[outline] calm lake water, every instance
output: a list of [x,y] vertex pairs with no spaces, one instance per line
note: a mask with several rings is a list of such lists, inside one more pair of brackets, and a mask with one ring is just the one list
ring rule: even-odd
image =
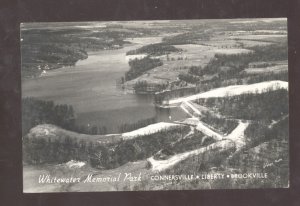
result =
[[134,123],[140,120],[155,117],[157,121],[170,121],[184,118],[185,114],[178,108],[168,109],[156,109],[153,104],[153,96],[149,95],[139,95],[127,93],[116,86],[116,80],[121,78],[129,68],[128,62],[126,60],[125,55],[127,51],[143,46],[148,41],[154,43],[159,42],[162,38],[155,38],[151,39],[140,39],[133,44],[118,50],[107,50],[89,53],[89,57],[83,61],[78,61],[75,67],[62,68],[50,71],[45,76],[34,79],[26,80],[22,81],[22,96],[26,97],[30,96],[45,100],[52,100],[56,103],[73,105],[78,119],[77,124],[85,124],[106,126],[110,133],[117,132],[120,125],[127,123]]

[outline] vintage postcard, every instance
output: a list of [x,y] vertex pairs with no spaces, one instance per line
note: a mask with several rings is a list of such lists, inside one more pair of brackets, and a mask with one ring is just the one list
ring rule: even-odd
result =
[[128,21],[82,22],[21,23],[22,95],[23,187],[23,193],[121,191],[229,189],[268,188],[289,188],[289,116],[287,18],[249,19]]

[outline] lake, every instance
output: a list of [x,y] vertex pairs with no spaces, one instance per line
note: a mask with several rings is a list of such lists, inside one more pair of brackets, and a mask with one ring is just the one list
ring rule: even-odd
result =
[[58,104],[68,104],[74,107],[77,117],[77,124],[106,126],[109,133],[117,132],[120,125],[127,123],[134,123],[140,120],[156,117],[156,121],[170,121],[184,118],[185,114],[178,108],[166,109],[156,109],[153,103],[153,95],[140,95],[128,93],[116,85],[116,80],[121,78],[129,68],[126,58],[126,52],[130,50],[135,49],[149,43],[157,43],[161,41],[161,37],[154,38],[140,38],[132,39],[133,44],[127,45],[124,48],[116,50],[105,50],[94,52],[90,52],[88,58],[84,60],[78,61],[74,67],[66,67],[49,71],[44,76],[33,79],[27,79],[22,81],[22,97],[34,97],[44,100],[52,100]]

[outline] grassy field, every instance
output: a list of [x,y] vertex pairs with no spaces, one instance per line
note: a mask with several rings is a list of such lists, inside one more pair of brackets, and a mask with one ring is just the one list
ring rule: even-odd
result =
[[217,54],[223,54],[228,55],[235,54],[239,54],[251,52],[251,47],[260,46],[266,46],[283,42],[287,40],[287,34],[277,34],[275,29],[275,31],[265,34],[254,34],[250,31],[244,31],[216,32],[212,35],[208,41],[199,41],[193,44],[187,44],[173,45],[177,48],[181,49],[181,52],[174,52],[167,55],[158,56],[163,61],[163,65],[155,68],[149,71],[137,78],[126,83],[126,86],[131,87],[139,81],[146,81],[153,84],[167,84],[165,83],[176,81],[179,74],[188,72],[186,68],[192,66],[199,66],[203,67]]

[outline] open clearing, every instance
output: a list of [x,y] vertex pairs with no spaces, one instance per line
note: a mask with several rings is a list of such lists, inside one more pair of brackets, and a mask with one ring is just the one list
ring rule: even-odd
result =
[[236,85],[224,87],[219,88],[211,90],[210,91],[198,94],[171,100],[169,102],[170,105],[180,103],[184,101],[193,101],[202,98],[222,97],[240,95],[246,93],[262,93],[267,91],[268,90],[274,90],[283,88],[284,89],[288,89],[288,82],[280,81],[267,81],[269,82],[264,82],[247,85]]
[[123,140],[126,140],[131,139],[136,137],[148,135],[156,133],[160,131],[163,131],[172,129],[180,127],[180,125],[172,123],[160,122],[158,123],[149,125],[145,127],[129,132],[123,133],[121,136]]
[[288,71],[288,65],[274,65],[276,66],[272,66],[257,68],[248,68],[244,70],[246,73],[251,74],[259,74],[272,72],[277,73]]
[[[218,35],[212,36],[210,40],[206,41],[200,41],[196,44],[172,45],[183,50],[182,52],[175,52],[158,57],[163,61],[163,65],[150,70],[137,78],[130,81],[126,82],[126,88],[132,88],[138,81],[146,81],[151,84],[165,84],[169,82],[176,81],[179,74],[188,72],[186,67],[195,66],[199,66],[203,67],[217,54],[222,54],[227,55],[248,53],[253,51],[243,47],[251,48],[257,46],[265,46],[280,42],[284,39],[287,39],[287,34],[279,30],[258,30],[258,33],[254,33],[250,31],[228,31],[221,37]],[[158,39],[153,43],[159,43]],[[268,34],[263,34],[264,32]]]

